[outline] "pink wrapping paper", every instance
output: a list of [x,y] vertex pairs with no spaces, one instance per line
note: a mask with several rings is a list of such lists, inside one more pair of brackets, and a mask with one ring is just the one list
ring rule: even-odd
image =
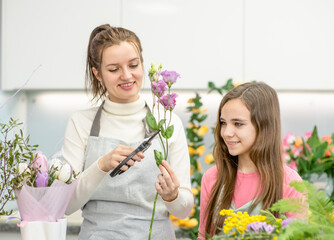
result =
[[55,222],[59,219],[63,218],[68,204],[77,184],[77,180],[73,181],[70,185],[58,180],[55,180],[50,187],[31,187],[24,184],[21,189],[14,192],[17,197],[17,202],[18,208],[22,221],[20,227],[24,226],[26,222],[31,221],[38,221]]

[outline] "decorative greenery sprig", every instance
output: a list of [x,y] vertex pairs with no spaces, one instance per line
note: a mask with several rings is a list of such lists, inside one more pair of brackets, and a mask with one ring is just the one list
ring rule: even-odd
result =
[[17,172],[19,164],[22,163],[31,162],[34,157],[33,153],[39,145],[29,145],[29,136],[25,138],[23,132],[20,128],[21,123],[14,119],[10,118],[8,124],[4,123],[0,123],[1,138],[0,139],[0,179],[1,177],[0,186],[0,215],[10,215],[12,212],[12,210],[6,212],[4,208],[8,201],[16,199],[14,193],[15,188],[19,187],[26,175],[25,173],[17,177]]
[[[166,70],[162,72],[162,65],[157,66],[152,63],[149,72],[149,76],[151,84],[151,89],[153,98],[153,102],[152,113],[147,113],[146,117],[146,121],[150,129],[154,131],[160,130],[158,135],[161,143],[163,147],[163,153],[154,148],[154,152],[155,160],[158,167],[162,162],[162,160],[167,160],[168,156],[168,139],[170,139],[174,131],[174,127],[171,123],[172,116],[172,112],[175,107],[177,94],[175,93],[171,93],[171,88],[172,86],[180,76],[177,72],[173,71],[168,71]],[[152,214],[150,226],[148,239],[151,239],[152,227],[154,219],[156,204],[158,193],[156,193]],[[154,111],[156,108],[158,112],[157,117],[158,119],[155,118]],[[160,115],[161,107],[163,112],[163,118],[161,118],[161,113]],[[169,113],[169,120],[167,123],[167,113]]]

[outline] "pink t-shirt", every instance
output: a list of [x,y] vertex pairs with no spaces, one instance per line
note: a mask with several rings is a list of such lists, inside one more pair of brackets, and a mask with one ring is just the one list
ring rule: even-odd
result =
[[[259,182],[259,175],[257,172],[248,174],[237,172],[237,176],[236,183],[233,200],[234,204],[238,208],[244,205],[250,201],[254,199],[257,189]],[[204,219],[204,215],[207,204],[213,187],[216,181],[217,177],[217,169],[215,165],[207,170],[204,174],[202,178],[201,185],[201,194],[200,217],[199,232],[198,239],[205,239],[205,231],[206,219]],[[289,186],[289,183],[293,181],[302,181],[302,180],[298,173],[294,170],[285,165],[284,170],[283,198],[299,197],[303,195],[298,192],[293,188]]]

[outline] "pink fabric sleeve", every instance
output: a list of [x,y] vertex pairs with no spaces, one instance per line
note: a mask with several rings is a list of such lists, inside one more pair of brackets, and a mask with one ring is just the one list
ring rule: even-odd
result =
[[200,210],[200,220],[199,227],[198,240],[199,240],[205,239],[205,229],[206,223],[205,212],[209,199],[212,189],[216,181],[217,177],[217,170],[216,166],[212,166],[214,167],[209,168],[204,174],[202,178],[201,185],[201,194],[200,201],[201,199]]
[[[283,193],[283,198],[294,198],[303,197],[302,193],[301,193],[297,191],[292,187],[289,186],[290,183],[294,181],[302,181],[302,179],[296,171],[285,165],[284,168],[284,174]],[[300,217],[298,214],[294,213],[286,213],[286,216],[290,218],[296,217]]]

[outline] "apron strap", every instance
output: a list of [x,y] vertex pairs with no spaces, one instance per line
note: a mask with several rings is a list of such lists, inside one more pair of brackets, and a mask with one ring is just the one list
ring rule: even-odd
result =
[[105,101],[103,101],[98,110],[93,121],[92,128],[91,126],[90,136],[94,136],[98,137],[99,136],[100,128],[100,123],[101,115],[103,107]]
[[[100,128],[100,122],[103,106],[105,101],[103,101],[98,110],[94,118],[91,129],[90,134],[90,136],[94,136],[97,137],[99,136]],[[147,124],[145,117],[142,121],[144,125],[145,131],[145,138],[151,136],[154,131],[149,128]],[[151,112],[151,111],[146,102],[145,100],[145,107],[150,114]]]

